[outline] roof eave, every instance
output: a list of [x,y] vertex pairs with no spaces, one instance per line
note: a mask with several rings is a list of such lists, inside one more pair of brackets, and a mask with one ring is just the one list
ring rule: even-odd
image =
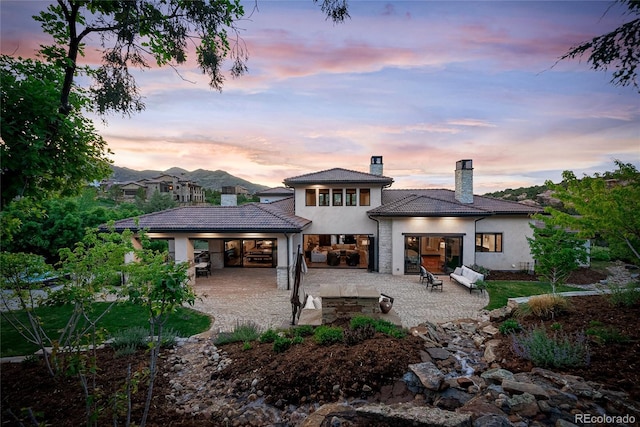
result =
[[316,185],[339,184],[344,186],[349,185],[353,185],[372,184],[384,186],[388,186],[392,184],[394,180],[355,180],[351,181],[343,180],[311,180],[289,181],[283,181],[285,185],[292,187],[296,185]]
[[145,230],[150,233],[237,233],[298,233],[305,229],[308,226],[304,226],[299,228],[258,228],[254,229],[250,228],[226,228],[220,229],[204,228],[200,229],[196,228],[144,228],[146,227],[130,228],[126,227],[122,228],[117,228],[113,231],[122,232],[126,230],[130,230],[135,233]]
[[480,216],[485,217],[495,215],[492,213],[487,212],[483,213],[456,213],[452,212],[446,213],[447,212],[439,213],[381,213],[375,212],[373,213],[368,213],[369,216],[388,217],[476,217]]

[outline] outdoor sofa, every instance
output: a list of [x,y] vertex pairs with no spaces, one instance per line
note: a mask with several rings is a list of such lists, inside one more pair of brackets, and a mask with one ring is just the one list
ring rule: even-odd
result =
[[450,278],[460,284],[469,288],[470,293],[475,289],[479,289],[476,285],[477,281],[484,281],[484,275],[477,272],[463,265],[462,267],[456,267],[453,273],[450,274]]

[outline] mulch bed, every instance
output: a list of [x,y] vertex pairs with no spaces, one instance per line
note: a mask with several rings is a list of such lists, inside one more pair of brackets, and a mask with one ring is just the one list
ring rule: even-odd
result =
[[[240,344],[224,345],[224,349],[236,362],[218,377],[253,380],[258,375],[263,378],[272,400],[283,399],[293,404],[302,399],[321,402],[337,399],[332,387],[337,384],[348,394],[356,397],[365,384],[375,393],[401,376],[409,363],[420,361],[421,342],[413,337],[405,340],[398,340],[377,334],[375,338],[353,346],[336,345],[321,347],[309,340],[280,354],[274,353],[270,345],[256,344],[249,351]],[[593,320],[617,331],[629,340],[623,343],[603,344],[591,341],[591,363],[589,367],[564,370],[565,372],[604,384],[611,389],[628,391],[635,400],[640,400],[640,326],[640,304],[630,307],[616,307],[611,305],[604,296],[571,298],[573,309],[551,320],[521,319],[524,327],[543,326],[550,328],[552,323],[559,323],[562,333],[573,334],[588,329]],[[85,424],[85,399],[78,378],[71,376],[49,377],[41,363],[2,364],[0,383],[3,426],[31,425],[26,408],[31,408],[37,421],[64,427]],[[117,390],[122,390],[126,379],[127,365],[131,364],[133,372],[141,371],[148,364],[148,356],[143,352],[124,357],[115,358],[112,349],[98,351],[97,364],[99,368],[96,380],[99,387],[98,406],[102,408],[98,425],[113,425],[113,402],[111,398]],[[175,412],[164,396],[171,393],[170,376],[161,375],[157,379],[149,422],[150,426],[184,426],[211,425],[209,420],[195,421]],[[517,358],[511,350],[511,339],[503,336],[503,343],[498,352],[503,359],[502,366],[515,372],[531,370],[530,362]],[[139,389],[133,398],[133,421],[139,423],[146,394],[145,382],[141,380]],[[570,283],[588,279],[590,284],[600,279],[599,273],[585,270],[577,273]],[[527,274],[519,276],[510,272],[508,280],[536,280]],[[493,271],[490,280],[507,276]],[[122,414],[118,415],[119,425],[124,425],[124,418]],[[201,375],[212,375],[204,371]]]

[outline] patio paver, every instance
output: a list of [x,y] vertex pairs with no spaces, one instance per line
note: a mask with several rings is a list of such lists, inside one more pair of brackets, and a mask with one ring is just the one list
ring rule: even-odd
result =
[[[319,296],[321,284],[345,283],[369,285],[375,287],[378,291],[394,298],[393,308],[401,320],[403,326],[411,327],[427,321],[438,323],[464,318],[477,319],[481,309],[488,304],[489,298],[487,294],[478,292],[469,293],[468,288],[450,281],[447,276],[438,276],[444,280],[443,292],[426,290],[424,285],[420,284],[418,275],[402,275],[398,276],[368,272],[364,270],[336,269],[309,269],[302,282],[301,296],[308,294]],[[236,324],[252,321],[264,328],[272,327],[277,328],[290,324],[292,312],[290,302],[291,290],[276,290],[275,270],[266,268],[228,268],[220,270],[214,270],[211,276],[197,278],[195,289],[199,299],[193,308],[214,316],[213,332],[232,331]]]

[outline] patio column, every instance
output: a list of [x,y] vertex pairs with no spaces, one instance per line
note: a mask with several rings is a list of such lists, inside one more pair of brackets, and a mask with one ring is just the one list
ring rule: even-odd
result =
[[[137,261],[134,252],[130,252],[125,254],[125,263],[130,263],[136,261]],[[132,246],[137,250],[142,249],[142,245],[140,241],[134,236],[132,236],[131,239]]]
[[188,262],[189,264],[188,277],[189,275],[189,284],[193,286],[195,282],[194,249],[192,241],[187,237],[174,237],[175,253],[175,262]]

